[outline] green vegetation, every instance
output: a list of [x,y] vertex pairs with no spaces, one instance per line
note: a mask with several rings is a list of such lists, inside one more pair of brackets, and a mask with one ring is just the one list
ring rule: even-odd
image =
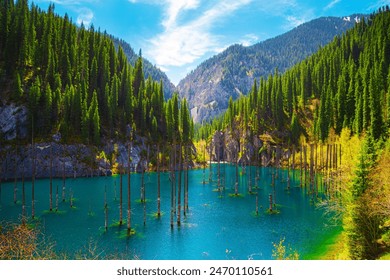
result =
[[248,94],[235,101],[229,100],[228,108],[225,114],[209,123],[197,128],[196,139],[207,139],[215,131],[222,130],[239,133],[241,139],[253,140],[253,135],[258,136],[269,133],[275,141],[285,146],[299,143],[302,134],[308,142],[326,141],[330,133],[340,134],[342,128],[349,128],[353,133],[360,134],[364,131],[371,134],[375,140],[387,137],[390,122],[389,113],[389,100],[388,96],[390,76],[389,67],[390,62],[389,57],[390,38],[387,31],[390,25],[390,14],[388,6],[367,19],[363,19],[352,29],[348,31],[344,35],[336,37],[331,43],[307,59],[296,65],[282,74],[277,70],[266,79],[262,78],[254,83],[252,89]]
[[60,132],[65,142],[82,142],[88,144],[99,145],[103,139],[116,139],[123,140],[130,137],[128,130],[132,129],[133,134],[145,137],[153,143],[160,141],[171,141],[173,135],[166,130],[179,132],[175,137],[184,141],[191,141],[192,125],[186,101],[178,99],[177,94],[165,103],[162,82],[153,81],[150,77],[144,77],[142,56],[141,51],[133,68],[129,62],[121,46],[116,49],[111,37],[104,32],[96,31],[93,25],[87,30],[83,25],[79,28],[65,15],[64,19],[54,13],[54,4],[50,5],[46,13],[33,4],[29,7],[27,0],[7,0],[0,3],[1,40],[0,45],[0,79],[2,83],[2,100],[27,105],[29,112],[29,127],[35,138],[46,139],[55,133]]
[[[390,112],[389,102],[390,72],[390,38],[387,31],[390,26],[390,7],[385,7],[361,22],[318,52],[282,74],[276,71],[266,79],[255,80],[251,92],[235,101],[230,98],[227,112],[212,122],[196,128],[196,139],[211,139],[218,131],[224,131],[236,145],[236,150],[242,153],[251,146],[256,147],[255,141],[261,140],[270,144],[285,147],[309,143],[331,144],[340,143],[341,166],[336,166],[337,171],[331,171],[337,191],[322,202],[344,228],[343,236],[344,246],[335,246],[339,252],[333,254],[336,258],[373,259],[388,255],[390,246],[389,221],[390,213],[389,209],[390,185],[388,177],[390,170],[389,144]],[[230,157],[234,163],[240,158]],[[249,161],[258,162],[253,156]]]

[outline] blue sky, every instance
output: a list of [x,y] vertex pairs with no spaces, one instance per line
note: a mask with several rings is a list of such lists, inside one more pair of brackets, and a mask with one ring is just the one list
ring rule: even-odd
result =
[[384,5],[390,5],[390,0],[327,0],[323,1],[309,0],[162,0],[113,0],[109,1],[99,0],[35,0],[34,3],[46,10],[50,2],[55,3],[55,12],[63,16],[66,12],[77,25],[83,23],[87,26],[93,23],[94,27],[127,41],[137,53],[141,48],[144,57],[166,72],[171,81],[176,84],[204,60],[220,52],[230,45],[237,43],[247,46],[277,36],[303,23],[322,16],[345,16],[357,13],[370,13]]

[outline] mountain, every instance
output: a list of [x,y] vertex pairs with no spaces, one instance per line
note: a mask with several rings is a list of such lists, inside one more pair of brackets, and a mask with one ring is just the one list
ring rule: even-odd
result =
[[240,45],[232,45],[221,53],[205,61],[182,80],[178,85],[177,89],[181,97],[185,97],[188,101],[194,121],[198,123],[209,120],[225,111],[230,96],[236,99],[243,94],[247,94],[253,84],[254,79],[267,76],[276,70],[283,72],[310,55],[329,42],[336,36],[341,34],[352,27],[361,19],[362,15],[352,15],[348,17],[322,17],[303,24],[284,34],[248,47]]
[[[165,73],[155,66],[145,58],[143,58],[143,67],[145,79],[151,76],[151,78],[156,81],[163,81],[163,88],[165,100],[171,98],[175,90],[175,86],[173,84],[169,79]],[[136,62],[139,57],[134,51],[132,47],[124,40],[113,37],[111,37],[114,43],[115,47],[121,46],[131,65],[134,66]]]

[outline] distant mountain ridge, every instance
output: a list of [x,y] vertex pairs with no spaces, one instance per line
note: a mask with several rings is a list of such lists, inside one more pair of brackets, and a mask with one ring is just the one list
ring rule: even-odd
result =
[[283,72],[315,52],[321,47],[330,42],[335,36],[340,35],[355,25],[365,15],[354,15],[343,17],[322,17],[303,24],[286,33],[248,47],[240,45],[232,45],[221,53],[205,61],[180,81],[177,87],[180,97],[185,97],[188,101],[192,116],[195,122],[208,121],[226,110],[230,95],[234,99],[249,92],[254,80],[267,76],[276,70]]
[[[164,96],[166,100],[167,99],[171,98],[173,93],[175,92],[176,88],[164,72],[150,62],[145,58],[143,58],[143,67],[145,79],[151,76],[153,80],[158,81],[162,81],[163,83]],[[135,52],[131,45],[124,40],[113,37],[111,37],[114,43],[115,47],[121,46],[131,65],[134,66],[136,61],[139,56]]]

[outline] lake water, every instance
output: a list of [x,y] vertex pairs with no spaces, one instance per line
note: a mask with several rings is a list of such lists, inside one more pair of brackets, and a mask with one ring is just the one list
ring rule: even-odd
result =
[[[49,212],[49,179],[36,180],[35,189],[35,199],[36,219],[47,236],[56,243],[57,252],[66,252],[70,259],[77,252],[85,250],[91,244],[97,247],[96,253],[119,255],[123,258],[158,259],[194,259],[198,260],[217,259],[272,259],[273,243],[277,243],[284,238],[286,244],[298,252],[301,258],[315,253],[324,241],[335,232],[335,228],[329,225],[322,211],[316,208],[312,195],[308,194],[309,187],[300,187],[299,170],[291,176],[290,187],[287,191],[287,170],[268,168],[261,168],[259,172],[259,182],[256,181],[255,166],[251,168],[252,186],[258,185],[259,189],[252,189],[258,196],[259,212],[256,216],[256,195],[248,192],[248,167],[243,175],[240,167],[239,188],[240,197],[234,197],[235,167],[230,165],[221,165],[221,172],[225,189],[220,192],[216,191],[217,185],[217,164],[213,168],[213,181],[209,183],[209,168],[204,174],[202,169],[189,171],[189,210],[185,218],[182,214],[182,224],[171,229],[170,220],[171,186],[168,173],[161,173],[161,208],[163,215],[156,219],[157,203],[157,173],[146,173],[144,178],[146,189],[146,225],[144,225],[144,206],[140,201],[141,174],[131,174],[132,227],[137,233],[126,237],[127,176],[123,176],[123,225],[118,227],[119,213],[119,176],[70,179],[66,180],[66,201],[62,203],[62,179],[53,180],[53,208],[55,208],[55,192],[58,184],[60,201],[58,212]],[[22,211],[22,184],[19,180],[17,184],[17,204],[14,203],[14,182],[2,183],[0,206],[0,220],[19,221]],[[31,182],[25,182],[27,214],[31,217]],[[269,206],[269,193],[274,195],[278,213],[272,215],[266,212]],[[107,189],[108,216],[109,226],[105,232],[105,214],[104,210],[105,188]],[[73,196],[73,208],[70,207],[69,198],[71,192]],[[272,187],[272,173],[275,173],[275,188]],[[202,184],[205,175],[206,184]],[[322,196],[320,188],[318,196]]]

